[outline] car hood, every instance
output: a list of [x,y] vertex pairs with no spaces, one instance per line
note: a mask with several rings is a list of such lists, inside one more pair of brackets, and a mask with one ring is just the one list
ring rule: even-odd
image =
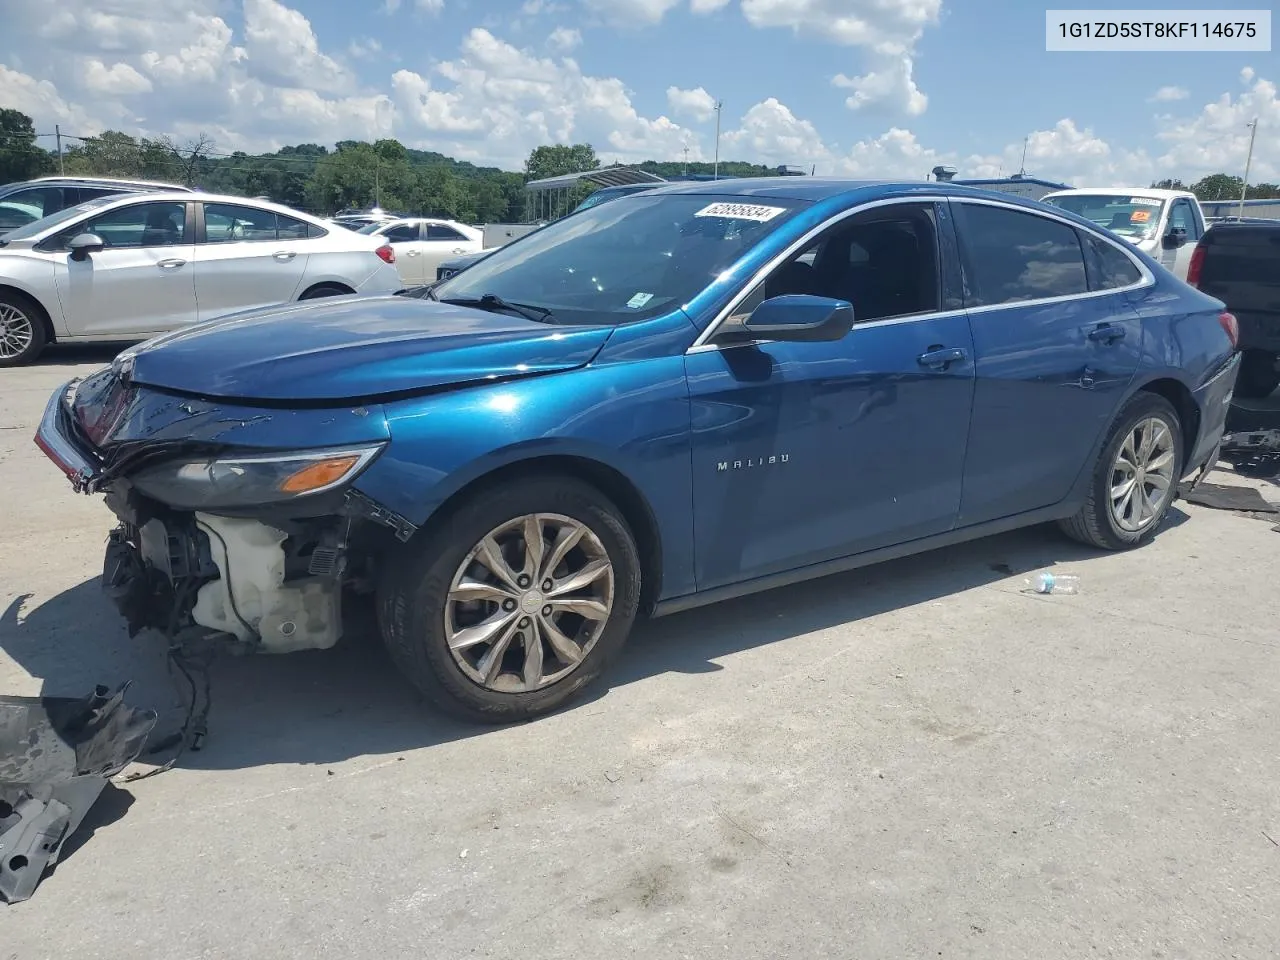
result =
[[328,298],[234,314],[158,337],[126,352],[117,363],[130,369],[133,383],[212,398],[300,402],[370,400],[474,382],[556,372],[586,365],[610,336],[612,326],[565,327],[418,298],[392,296]]

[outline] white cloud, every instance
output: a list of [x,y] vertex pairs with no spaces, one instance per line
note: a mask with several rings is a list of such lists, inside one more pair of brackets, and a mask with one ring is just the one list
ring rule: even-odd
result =
[[1188,90],[1184,88],[1176,86],[1162,86],[1149,98],[1149,102],[1172,102],[1187,99],[1190,95]]
[[464,39],[459,57],[436,64],[432,77],[406,70],[398,71],[392,80],[401,133],[410,143],[433,143],[433,148],[463,158],[518,165],[535,145],[550,142],[592,142],[603,159],[636,160],[677,155],[689,133],[665,115],[649,119],[639,114],[624,83],[616,78],[587,76],[572,58],[545,58],[520,49],[482,28],[473,28]]
[[686,90],[671,85],[666,92],[668,107],[673,114],[686,116],[698,122],[704,122],[714,116],[716,99],[702,87]]
[[1256,118],[1258,123],[1250,174],[1250,182],[1280,182],[1280,99],[1275,82],[1260,77],[1250,66],[1240,71],[1240,83],[1243,88],[1235,97],[1227,93],[1203,107],[1197,116],[1170,121],[1159,137],[1167,149],[1159,159],[1160,167],[1174,171],[1169,175],[1179,175],[1178,171],[1189,170],[1199,174],[1223,171],[1242,176],[1251,132],[1247,125]]
[[581,32],[576,29],[561,27],[556,27],[548,37],[548,45],[555,50],[567,52],[579,46],[582,42]]
[[84,85],[108,95],[125,96],[146,93],[153,89],[151,81],[142,75],[133,67],[126,63],[117,63],[108,68],[101,60],[90,58],[85,63],[83,78]]
[[731,0],[690,0],[690,9],[696,14],[707,14],[715,12],[723,8],[729,4]]
[[444,0],[415,0],[415,7],[419,10],[432,14],[438,14],[444,9]]
[[379,57],[383,50],[381,43],[375,38],[356,38],[351,41],[347,48],[349,56],[359,59]]
[[617,25],[653,25],[659,23],[668,12],[679,5],[683,0],[581,0],[584,7],[600,16],[607,22]]
[[813,124],[809,121],[796,117],[789,108],[773,97],[751,107],[744,115],[739,127],[722,136],[721,157],[731,154],[736,158],[749,158],[753,161],[774,164],[825,164],[831,160],[831,153]]
[[402,3],[402,0],[383,0],[382,11],[389,15],[396,13],[399,9]]
[[320,50],[318,40],[307,18],[301,13],[275,0],[244,0],[246,48],[259,72],[297,83],[301,87],[312,87],[327,91],[348,91],[354,85],[348,69]]
[[881,58],[881,68],[860,76],[851,78],[839,73],[831,80],[835,86],[851,89],[852,93],[846,100],[846,106],[853,110],[873,109],[888,109],[910,116],[918,116],[927,110],[928,98],[920,90],[912,78],[913,64],[909,56]]

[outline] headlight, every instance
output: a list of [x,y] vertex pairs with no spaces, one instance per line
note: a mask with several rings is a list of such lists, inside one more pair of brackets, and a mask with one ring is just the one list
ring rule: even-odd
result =
[[355,479],[382,449],[383,444],[254,455],[228,455],[220,457],[169,461],[145,469],[129,478],[144,495],[176,508],[197,510],[222,507],[248,507],[287,501],[332,490]]

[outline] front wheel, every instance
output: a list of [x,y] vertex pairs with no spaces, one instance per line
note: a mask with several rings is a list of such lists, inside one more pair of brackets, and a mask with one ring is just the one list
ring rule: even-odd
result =
[[599,676],[623,646],[639,607],[641,575],[637,546],[625,520],[609,500],[593,487],[566,477],[538,477],[485,490],[455,510],[389,571],[380,589],[379,620],[390,657],[432,704],[468,719],[499,723],[535,718],[564,705]]
[[1129,400],[1113,423],[1094,466],[1088,496],[1078,513],[1060,524],[1071,538],[1107,550],[1123,550],[1143,545],[1153,538],[1174,499],[1185,456],[1182,429],[1177,412],[1167,400],[1153,393],[1141,392]]
[[14,292],[0,293],[0,367],[20,366],[34,361],[43,350],[47,342],[47,333],[38,307],[26,297]]

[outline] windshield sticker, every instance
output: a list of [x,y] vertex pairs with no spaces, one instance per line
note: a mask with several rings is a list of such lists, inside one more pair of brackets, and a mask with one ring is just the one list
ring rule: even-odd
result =
[[1158,207],[1162,205],[1162,200],[1144,197],[1131,197],[1128,201],[1132,204],[1145,206]]
[[626,304],[628,308],[637,309],[643,307],[653,298],[654,294],[641,292],[634,295]]
[[695,217],[714,217],[749,220],[759,222],[767,222],[785,211],[786,208],[749,204],[719,202],[710,204],[697,212]]
[[1130,222],[1136,223],[1149,221],[1151,215],[1149,210],[1136,210],[1131,213]]

